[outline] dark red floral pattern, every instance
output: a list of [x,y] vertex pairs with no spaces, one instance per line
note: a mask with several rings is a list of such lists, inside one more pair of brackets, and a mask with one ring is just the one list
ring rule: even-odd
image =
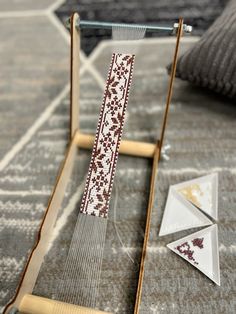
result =
[[103,103],[100,113],[91,160],[87,177],[85,189],[82,200],[80,211],[85,214],[93,215],[106,218],[108,215],[108,209],[117,160],[119,147],[123,128],[125,113],[127,105],[133,69],[134,59],[134,55],[122,54],[113,54],[104,95]]

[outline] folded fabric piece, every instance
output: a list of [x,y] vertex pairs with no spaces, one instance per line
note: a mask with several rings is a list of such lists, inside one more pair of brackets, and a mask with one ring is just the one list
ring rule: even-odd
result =
[[[177,70],[176,75],[182,79],[222,94],[234,98],[236,97],[236,71],[235,73],[236,65],[236,39],[235,35],[236,31],[236,0],[230,1],[221,15],[195,45],[180,57],[177,64]],[[171,66],[168,66],[168,71],[170,71]]]
[[218,237],[218,229],[216,223],[214,225],[196,232],[174,242],[168,244],[167,247],[187,261],[203,273],[218,285],[220,285],[220,273],[219,260]]

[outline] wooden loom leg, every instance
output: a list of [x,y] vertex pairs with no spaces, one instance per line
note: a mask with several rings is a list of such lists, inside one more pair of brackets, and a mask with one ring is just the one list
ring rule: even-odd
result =
[[22,298],[27,294],[32,292],[44,257],[47,251],[52,231],[57,217],[58,211],[61,205],[62,201],[64,197],[66,187],[74,164],[75,154],[78,149],[75,140],[75,135],[71,142],[64,160],[63,164],[60,169],[54,189],[47,208],[38,231],[38,235],[34,246],[29,257],[26,265],[19,285],[17,289],[16,294],[12,301],[6,306],[3,313],[8,313],[12,307],[19,308]]
[[73,167],[75,154],[78,149],[75,140],[75,132],[78,128],[79,104],[79,97],[80,93],[79,88],[80,42],[80,32],[76,27],[79,17],[78,13],[74,13],[71,17],[71,61],[70,78],[71,82],[70,99],[70,145],[63,164],[60,171],[48,206],[39,229],[38,236],[35,244],[28,259],[26,266],[23,272],[22,278],[19,285],[14,298],[5,308],[4,313],[8,313],[11,307],[20,307],[20,302],[26,293],[31,293],[33,289],[42,261],[47,249],[47,246],[54,223],[63,198],[66,186]]
[[159,145],[157,144],[153,159],[152,168],[151,179],[150,186],[149,199],[146,218],[146,222],[144,240],[143,244],[141,260],[140,264],[139,277],[135,303],[134,314],[138,314],[139,313],[139,309],[141,298],[142,288],[144,273],[144,267],[146,254],[147,250],[147,246],[149,238],[150,229],[151,217],[152,209],[154,201],[155,193],[155,185],[157,173],[158,164],[159,156]]
[[160,159],[162,146],[163,144],[165,131],[169,109],[173,88],[173,84],[175,76],[180,39],[182,35],[183,27],[183,20],[181,17],[179,20],[179,25],[174,55],[171,72],[168,90],[166,105],[165,111],[164,115],[160,141],[157,146],[153,158],[152,171],[151,178],[149,198],[146,220],[145,232],[142,253],[140,265],[138,285],[136,295],[134,314],[138,314],[140,306],[144,273],[144,267],[147,250],[147,246],[149,238],[150,231],[151,215],[154,201],[155,191],[155,185],[157,173],[158,163]]
[[71,86],[70,93],[70,137],[72,138],[75,132],[79,127],[79,108],[80,86],[80,68],[79,70],[80,64],[80,29],[77,29],[76,24],[78,24],[79,16],[78,12],[71,15],[71,55],[70,60],[71,63],[70,68],[71,66],[70,73]]

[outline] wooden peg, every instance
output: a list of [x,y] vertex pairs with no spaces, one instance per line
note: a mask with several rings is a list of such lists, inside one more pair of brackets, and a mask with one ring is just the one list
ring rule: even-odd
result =
[[[125,140],[121,140],[120,146],[119,153],[132,156],[149,158],[153,158],[156,146],[155,144],[145,142],[135,141]],[[76,142],[78,146],[78,147],[86,149],[92,149],[94,142],[94,137],[93,135],[85,134],[78,132],[76,134]]]
[[56,313],[65,314],[105,314],[110,314],[112,313],[105,312],[98,310],[75,305],[58,301],[45,298],[32,295],[28,294],[26,294],[23,298],[19,307],[19,309],[20,313],[25,314],[52,314]]
[[70,136],[72,138],[75,132],[79,127],[79,109],[80,87],[80,29],[76,26],[80,18],[78,13],[74,13],[71,17],[71,30],[70,28],[71,36],[71,56],[70,61],[71,59],[70,80],[71,80],[70,99]]

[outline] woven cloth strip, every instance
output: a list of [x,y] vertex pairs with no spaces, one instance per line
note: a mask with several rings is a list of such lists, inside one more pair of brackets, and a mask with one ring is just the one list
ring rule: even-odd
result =
[[85,189],[83,196],[80,210],[82,213],[96,216],[106,218],[108,215],[109,202],[111,194],[113,182],[117,161],[119,149],[128,99],[132,76],[134,61],[134,55],[126,54],[117,54],[113,53],[112,57],[102,105],[99,118],[91,160],[87,177]]

